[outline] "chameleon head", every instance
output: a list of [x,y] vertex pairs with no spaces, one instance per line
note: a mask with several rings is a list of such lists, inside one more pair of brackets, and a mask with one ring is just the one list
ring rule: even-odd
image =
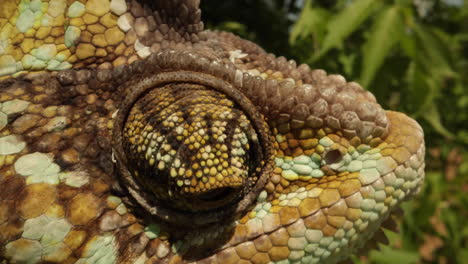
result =
[[119,110],[114,131],[114,148],[122,182],[136,202],[148,212],[171,225],[180,226],[195,225],[204,231],[190,231],[180,242],[183,246],[179,254],[191,255],[199,247],[221,259],[234,250],[242,257],[251,245],[263,244],[265,248],[259,249],[268,261],[292,260],[305,260],[308,264],[323,261],[333,263],[348,256],[364,245],[380,227],[399,203],[417,193],[424,179],[424,149],[423,131],[415,121],[403,114],[384,110],[377,104],[374,97],[355,83],[347,83],[341,76],[327,75],[322,71],[309,71],[313,78],[308,85],[284,80],[265,79],[240,72],[231,65],[209,60],[196,52],[167,51],[152,55],[147,61],[145,76],[122,86],[132,91]]
[[123,0],[35,1],[0,0],[0,75],[15,75],[0,78],[0,258],[13,263],[69,263],[151,263],[335,263],[351,255],[376,233],[394,208],[417,192],[424,178],[424,147],[423,132],[417,123],[403,114],[383,110],[369,92],[337,75],[330,75],[267,53],[256,45],[227,33],[204,30],[198,0],[157,1],[151,0]]

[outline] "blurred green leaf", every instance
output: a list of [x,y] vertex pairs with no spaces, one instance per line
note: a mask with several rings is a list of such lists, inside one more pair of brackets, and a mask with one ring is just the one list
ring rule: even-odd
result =
[[408,69],[410,87],[410,91],[412,94],[411,98],[414,105],[413,110],[416,117],[422,117],[432,126],[434,130],[448,139],[454,139],[455,136],[443,126],[437,106],[435,104],[435,100],[440,90],[439,84],[440,82],[436,75],[431,75],[424,73],[419,64],[413,63]]
[[458,259],[459,258],[461,260],[467,260],[468,258],[468,249],[461,249],[459,253]]
[[396,5],[385,9],[376,16],[377,23],[374,26],[366,43],[363,47],[363,61],[360,82],[366,88],[374,78],[376,73],[391,50],[400,39],[404,30],[404,26],[402,22],[402,17],[399,6]]
[[340,46],[343,40],[357,29],[361,23],[365,21],[369,16],[373,8],[380,1],[370,0],[357,0],[352,2],[344,9],[332,18],[327,27],[327,34],[323,42],[320,50],[313,59],[314,60],[318,59],[328,52],[331,48],[335,47]]
[[441,197],[445,190],[445,180],[442,174],[443,173],[437,172],[432,171],[427,173],[426,177],[427,181],[428,184],[426,186],[430,187],[430,189],[427,194],[428,197],[430,201],[429,202],[432,208],[430,213],[432,214],[435,206],[434,202],[438,201],[442,198]]
[[415,57],[414,58],[417,63],[429,74],[437,76],[454,76],[455,74],[452,68],[449,63],[449,59],[450,53],[447,49],[448,44],[435,34],[432,29],[421,24],[417,24],[414,28],[415,36],[417,41],[416,52],[414,53]]
[[341,54],[338,59],[341,64],[342,64],[344,72],[342,73],[345,74],[348,76],[352,76],[356,70],[357,70],[355,66],[357,58],[357,55],[355,54]]
[[450,132],[442,125],[440,115],[438,110],[436,106],[432,104],[432,106],[428,108],[422,117],[428,122],[431,124],[435,131],[436,131],[448,139],[454,139],[454,135]]
[[303,38],[310,37],[312,34],[319,38],[315,40],[320,42],[322,36],[325,34],[326,26],[326,22],[331,14],[328,11],[322,8],[313,8],[310,0],[307,0],[305,4],[300,16],[292,28],[290,35],[289,42],[292,45],[296,44],[296,43],[299,38]]
[[408,90],[411,104],[408,104],[409,109],[417,116],[419,114],[424,112],[426,106],[431,104],[436,96],[436,86],[433,79],[428,75],[424,73],[418,65],[414,62],[411,62],[408,68],[407,75],[409,85],[408,86]]
[[246,37],[248,34],[246,26],[240,23],[233,21],[225,21],[217,26],[217,29],[220,30],[234,32],[234,33],[244,37]]
[[[458,139],[465,143],[466,144],[468,144],[468,131],[466,130],[461,130],[457,132],[457,139]],[[468,165],[466,165],[467,166],[468,168]]]
[[382,264],[396,264],[394,263],[403,264],[414,264],[419,262],[419,256],[418,252],[414,252],[402,250],[395,249],[388,246],[382,245],[379,251],[375,251],[371,252],[370,257],[371,260]]

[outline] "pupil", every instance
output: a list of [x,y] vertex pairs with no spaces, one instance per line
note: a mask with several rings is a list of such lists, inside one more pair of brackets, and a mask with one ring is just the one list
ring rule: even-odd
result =
[[342,159],[342,155],[340,151],[336,149],[335,150],[331,150],[327,153],[326,154],[324,159],[327,164],[332,164],[340,162]]
[[231,188],[222,188],[215,190],[204,193],[197,196],[196,197],[197,199],[207,201],[216,201],[224,198],[230,196],[231,193],[235,192],[235,189]]

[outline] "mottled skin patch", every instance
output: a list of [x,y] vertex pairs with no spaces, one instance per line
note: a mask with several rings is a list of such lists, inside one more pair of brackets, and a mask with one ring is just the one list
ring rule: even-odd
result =
[[403,114],[381,110],[373,95],[338,75],[330,75],[267,53],[254,44],[227,33],[203,31],[198,1],[90,0],[65,1],[61,0],[7,0],[0,9],[0,108],[0,261],[19,263],[335,263],[352,255],[385,226],[391,226],[389,215],[400,203],[416,194],[424,179],[424,133],[416,122]]

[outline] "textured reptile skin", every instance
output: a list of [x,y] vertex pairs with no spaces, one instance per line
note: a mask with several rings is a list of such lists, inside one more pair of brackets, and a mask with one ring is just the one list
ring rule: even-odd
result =
[[424,179],[424,148],[423,131],[415,121],[401,113],[384,111],[369,92],[337,75],[331,75],[265,52],[257,45],[228,33],[204,31],[197,0],[161,1],[107,0],[1,0],[0,12],[0,263],[335,263],[352,255],[373,237],[380,237],[381,229],[400,203],[417,193]]

